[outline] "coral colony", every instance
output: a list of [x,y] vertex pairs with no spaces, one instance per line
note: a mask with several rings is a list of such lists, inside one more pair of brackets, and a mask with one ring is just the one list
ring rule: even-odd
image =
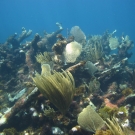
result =
[[[128,35],[123,35],[120,37],[115,36],[116,30],[112,32],[107,31],[102,35],[92,35],[86,38],[85,34],[79,26],[72,27],[69,34],[65,37],[59,33],[63,32],[63,28],[61,24],[57,22],[58,30],[54,32],[50,33],[45,32],[42,38],[37,32],[31,41],[26,41],[27,37],[31,36],[32,30],[27,31],[23,26],[21,35],[19,37],[16,33],[8,38],[6,42],[0,45],[0,105],[0,135],[135,135],[135,86],[135,63],[129,63],[128,60],[132,55],[131,51],[129,52],[134,46],[133,42]],[[115,54],[111,51],[117,50]]]

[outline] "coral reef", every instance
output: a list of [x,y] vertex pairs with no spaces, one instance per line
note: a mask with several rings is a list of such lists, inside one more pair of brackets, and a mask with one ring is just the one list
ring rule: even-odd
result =
[[104,130],[106,131],[102,130],[97,130],[95,134],[93,135],[113,135],[111,131],[109,130]]
[[41,53],[37,55],[36,54],[36,58],[37,62],[41,63],[41,65],[47,63],[51,61],[52,59],[49,53],[47,52],[42,53],[44,54]]
[[114,116],[118,113],[118,108],[111,108],[106,106],[104,107],[99,109],[99,113],[102,118],[105,119],[110,118]]
[[67,63],[74,63],[79,55],[81,54],[82,49],[82,45],[78,43],[75,41],[73,42],[71,42],[67,44],[63,53],[64,53],[65,61]]
[[21,42],[32,34],[32,30],[27,31],[23,26],[22,28],[22,33],[18,36],[20,37],[16,38],[17,34],[18,33],[16,33],[8,38],[6,42],[5,41],[4,46],[8,46],[10,44],[13,46],[10,48],[15,49],[19,48]]
[[129,132],[127,128],[123,128],[117,121],[115,118],[112,118],[112,120],[108,119],[106,120],[106,124],[109,129],[110,129],[113,134],[114,135],[129,135]]
[[90,93],[96,92],[100,90],[100,83],[95,77],[94,79],[90,81],[89,85],[89,89]]
[[99,113],[95,113],[97,112],[90,106],[87,106],[87,107],[83,109],[83,111],[79,114],[78,119],[78,124],[84,129],[88,131],[94,132],[95,134],[96,130],[100,130],[104,125],[105,123],[102,118],[97,114]]
[[42,75],[46,76],[51,75],[51,69],[49,64],[42,64],[41,68],[42,70],[41,75]]
[[84,33],[80,28],[79,26],[75,26],[71,28],[70,33],[73,37],[74,35],[74,40],[82,45],[85,45],[86,43],[86,37]]
[[[104,135],[102,134],[111,135],[127,134],[131,135],[135,134],[134,130],[135,126],[135,69],[134,63],[130,63],[129,59],[132,55],[131,50],[134,46],[133,42],[128,35],[115,36],[116,30],[111,33],[109,31],[105,31],[102,35],[91,35],[87,38],[80,28],[75,26],[71,29],[70,37],[67,32],[67,38],[60,34],[64,29],[60,23],[56,23],[59,29],[49,34],[44,31],[44,37],[41,37],[37,32],[31,41],[25,41],[26,38],[31,35],[32,30],[28,31],[24,28],[22,28],[22,33],[18,38],[16,33],[8,38],[8,39],[4,44],[0,44],[0,114],[0,134],[21,134],[29,135],[33,134],[48,135],[58,134],[71,135]],[[115,55],[111,52],[116,48]]]
[[86,53],[85,51],[85,56],[86,58],[84,59],[89,60],[94,63],[98,61],[98,60],[102,58],[103,54],[103,50],[102,43],[100,37],[98,40],[98,37],[95,41],[95,39],[91,42],[89,41],[87,46],[85,47]]
[[122,93],[124,96],[127,96],[133,93],[133,90],[131,88],[127,88],[123,90]]
[[94,74],[98,69],[91,61],[87,61],[85,65],[85,68],[90,75],[94,75]]
[[60,29],[55,32],[50,33],[52,34],[45,33],[45,36],[44,37],[39,40],[41,41],[38,41],[37,46],[42,50],[41,53],[44,49],[45,52],[46,48],[49,52],[50,51],[53,45],[57,40],[57,33],[58,35],[61,31],[62,32],[63,29],[61,25],[57,25],[60,23],[56,23],[56,24],[59,28]]
[[53,118],[56,116],[54,109],[49,107],[49,108],[44,110],[44,114],[46,117]]
[[19,135],[19,133],[15,130],[17,129],[11,128],[9,129],[4,129],[3,132],[4,135]]
[[34,81],[36,85],[44,96],[50,100],[62,113],[63,114],[65,114],[68,109],[71,102],[73,98],[73,96],[75,92],[75,88],[74,79],[70,72],[67,72],[63,71],[62,73],[56,72],[54,71],[53,75],[44,76],[44,74],[40,75],[37,73],[33,80]]
[[22,109],[27,103],[28,105],[28,103],[31,99],[34,95],[35,96],[36,93],[37,95],[37,88],[34,88],[32,92],[31,90],[31,93],[27,95],[23,95],[11,108],[7,108],[9,109],[5,111],[7,112],[3,112],[5,113],[1,116],[0,121],[0,126],[1,126],[7,123],[10,118],[17,114],[20,109],[21,111],[21,107]]
[[118,38],[111,37],[109,40],[109,45],[111,49],[112,50],[116,50],[114,49],[118,48],[119,45]]

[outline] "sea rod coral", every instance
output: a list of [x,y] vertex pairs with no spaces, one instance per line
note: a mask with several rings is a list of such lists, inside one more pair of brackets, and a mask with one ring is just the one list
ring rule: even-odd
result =
[[75,91],[75,84],[74,79],[70,72],[67,72],[63,71],[62,73],[53,71],[53,73],[54,74],[45,76],[44,74],[41,75],[37,73],[33,79],[33,80],[38,88],[39,88],[40,92],[48,99],[59,109],[62,114],[65,114],[68,109],[71,102],[73,98]]

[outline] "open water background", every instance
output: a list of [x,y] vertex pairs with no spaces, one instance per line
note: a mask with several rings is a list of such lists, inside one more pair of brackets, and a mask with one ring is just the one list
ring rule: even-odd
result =
[[[67,28],[69,29],[73,26],[78,25],[83,30],[86,35],[94,35],[103,34],[107,29],[111,32],[117,29],[116,36],[121,36],[122,33],[129,35],[131,39],[135,42],[135,0],[0,0],[0,43],[5,42],[8,37],[16,32],[21,34],[21,28],[24,27],[27,29],[33,29],[33,34],[29,39],[30,41],[36,32],[42,35],[44,30],[50,33],[58,29],[55,23],[58,22],[62,23],[64,28],[63,35],[66,36],[67,34]],[[135,53],[130,60],[131,61],[135,61]],[[131,52],[135,52],[135,48]]]

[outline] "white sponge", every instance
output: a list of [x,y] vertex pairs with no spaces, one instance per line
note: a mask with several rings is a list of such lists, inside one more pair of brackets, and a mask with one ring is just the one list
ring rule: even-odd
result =
[[71,42],[66,45],[65,49],[63,55],[64,53],[65,61],[68,63],[74,63],[75,62],[77,57],[81,54],[82,49],[82,45],[75,41],[73,42]]

